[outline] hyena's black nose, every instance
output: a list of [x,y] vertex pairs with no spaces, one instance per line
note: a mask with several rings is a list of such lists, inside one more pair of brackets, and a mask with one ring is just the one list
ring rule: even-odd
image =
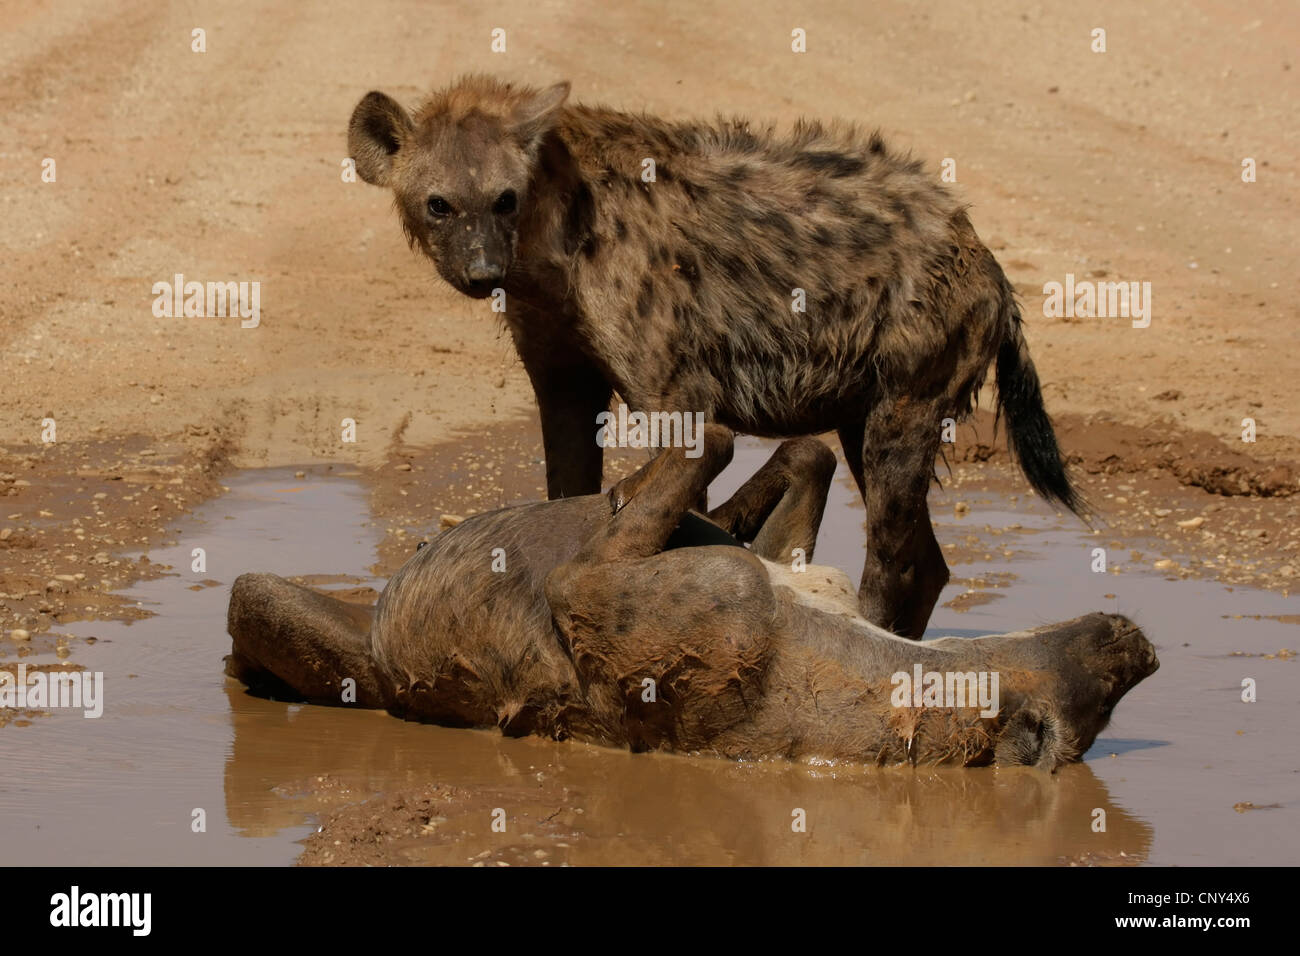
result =
[[504,276],[504,271],[500,263],[490,262],[481,257],[471,261],[466,270],[466,277],[469,282],[476,285],[498,281]]

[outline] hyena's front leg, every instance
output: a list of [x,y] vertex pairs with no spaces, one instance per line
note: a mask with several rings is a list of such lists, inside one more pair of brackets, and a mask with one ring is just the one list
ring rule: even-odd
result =
[[763,558],[779,562],[789,562],[795,549],[801,549],[806,560],[811,560],[830,485],[836,466],[836,456],[826,445],[814,438],[801,438],[783,442],[769,460],[726,502],[709,512],[709,518],[744,543],[752,542],[752,550]]
[[546,468],[548,500],[599,493],[602,481],[603,450],[596,440],[598,414],[607,409],[612,393],[610,385],[598,371],[586,366],[551,367],[529,374],[533,382],[540,412]]
[[613,389],[602,373],[582,357],[575,345],[543,331],[545,319],[544,315],[530,313],[523,324],[511,324],[514,340],[533,387],[540,414],[546,468],[548,500],[599,493],[602,481],[603,451],[596,441],[598,415],[608,409]]

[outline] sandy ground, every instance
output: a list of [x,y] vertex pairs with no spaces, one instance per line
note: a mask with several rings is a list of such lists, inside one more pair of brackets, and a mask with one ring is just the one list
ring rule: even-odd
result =
[[[465,70],[485,70],[536,83],[571,79],[575,98],[680,117],[720,112],[791,121],[802,114],[870,122],[930,164],[955,159],[959,194],[1024,299],[1028,338],[1067,452],[1106,521],[1102,540],[1133,547],[1173,575],[1209,575],[1289,592],[1300,569],[1297,504],[1300,447],[1297,175],[1295,114],[1300,12],[1292,3],[992,3],[826,2],[795,14],[783,4],[509,3],[470,7],[374,0],[362,14],[354,4],[82,2],[19,4],[0,3],[0,220],[0,631],[16,654],[51,646],[65,621],[136,614],[108,592],[156,568],[120,556],[158,541],[167,521],[217,492],[231,469],[328,461],[359,465],[372,479],[375,512],[392,525],[376,568],[390,571],[409,551],[408,528],[498,503],[504,470],[536,489],[543,475],[528,380],[487,306],[457,297],[406,246],[384,193],[340,178],[348,114],[363,92],[378,87],[408,102]],[[180,272],[188,279],[261,282],[261,325],[241,330],[238,319],[154,317],[152,286]],[[1151,327],[1135,330],[1126,318],[1046,318],[1043,283],[1075,277],[1152,283]],[[432,451],[440,442],[490,426],[518,430],[499,460],[467,463],[458,483]],[[963,430],[950,457],[959,481],[1004,458],[986,416]],[[491,28],[507,29],[507,53],[490,53]],[[807,30],[808,53],[789,52],[792,28]],[[1092,28],[1107,29],[1107,53],[1089,50]],[[357,442],[341,442],[342,419],[357,421]],[[1257,442],[1240,441],[1244,417],[1256,420]],[[193,29],[206,30],[207,52],[191,52]],[[57,441],[42,443],[43,418],[56,420]],[[1257,182],[1240,178],[1245,157],[1256,159]],[[43,159],[55,160],[56,181],[41,182]]]

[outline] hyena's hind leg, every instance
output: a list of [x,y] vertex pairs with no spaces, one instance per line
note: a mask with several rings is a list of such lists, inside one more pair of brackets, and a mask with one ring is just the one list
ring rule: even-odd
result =
[[938,596],[949,579],[949,571],[933,531],[927,500],[939,446],[941,418],[949,404],[898,399],[877,401],[866,414],[861,455],[863,479],[860,483],[866,510],[867,550],[859,592],[860,611],[867,620],[900,636],[921,639]]
[[226,673],[244,682],[254,692],[322,704],[382,708],[388,705],[389,695],[369,652],[369,632],[374,609],[337,600],[291,583],[273,574],[242,574],[234,582],[228,612],[228,631],[233,639],[232,653],[227,659]]
[[701,454],[696,458],[687,457],[683,448],[666,448],[650,462],[612,487],[608,494],[614,515],[610,522],[588,540],[572,563],[582,565],[592,565],[652,555],[662,551],[712,481],[730,462],[734,449],[734,439],[730,429],[712,424],[704,426]]
[[709,513],[709,518],[741,541],[752,544],[752,550],[765,559],[788,564],[797,548],[805,560],[811,561],[831,482],[837,464],[835,454],[824,444],[813,437],[784,441],[772,456],[732,497]]

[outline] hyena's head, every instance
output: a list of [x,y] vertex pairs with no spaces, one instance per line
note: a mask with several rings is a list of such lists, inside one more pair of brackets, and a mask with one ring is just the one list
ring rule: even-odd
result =
[[542,139],[550,129],[569,92],[569,83],[560,83],[539,92],[474,75],[433,96],[412,116],[388,95],[370,91],[354,109],[349,128],[349,150],[360,176],[369,184],[391,187],[407,238],[433,260],[443,278],[460,291],[476,298],[486,297],[505,279],[513,260],[521,210],[528,201],[528,187]]

